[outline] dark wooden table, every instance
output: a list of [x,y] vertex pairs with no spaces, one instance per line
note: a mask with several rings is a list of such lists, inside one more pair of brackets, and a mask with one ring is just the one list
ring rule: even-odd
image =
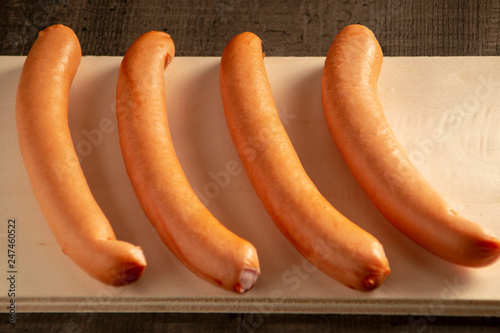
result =
[[225,45],[235,34],[248,30],[260,36],[263,41],[266,54],[270,56],[325,56],[334,37],[341,28],[352,23],[364,24],[373,30],[386,56],[491,56],[500,54],[500,4],[497,0],[465,1],[377,1],[373,0],[315,1],[310,0],[268,1],[220,0],[206,1],[152,1],[42,0],[38,1],[4,0],[0,6],[0,55],[26,55],[40,30],[51,24],[60,23],[70,26],[75,31],[81,42],[84,55],[123,55],[131,43],[141,34],[150,30],[161,30],[170,33],[176,44],[176,56],[220,56]]
[[[325,56],[334,37],[342,27],[354,23],[366,25],[374,31],[386,56],[500,56],[500,0],[464,1],[377,1],[373,0],[341,1],[250,1],[236,0],[194,1],[145,1],[51,0],[29,1],[14,0],[0,2],[0,55],[26,55],[40,30],[52,24],[60,23],[70,26],[79,37],[84,55],[123,55],[131,43],[142,33],[152,30],[167,31],[174,38],[177,56],[220,56],[225,45],[235,34],[248,30],[260,36],[264,42],[263,46],[267,56]],[[17,313],[16,332],[151,332],[176,331],[245,332],[294,331],[307,332],[438,332],[499,332],[500,318],[483,317],[393,316],[321,314],[312,315],[298,314],[237,314],[159,313],[118,314],[98,313],[51,313],[49,308],[46,313]],[[3,318],[0,323],[0,332],[15,331]]]

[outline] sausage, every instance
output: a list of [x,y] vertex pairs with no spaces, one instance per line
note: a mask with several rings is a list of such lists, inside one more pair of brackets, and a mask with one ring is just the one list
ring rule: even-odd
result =
[[329,130],[337,146],[356,180],[380,212],[399,230],[420,245],[436,255],[455,264],[473,267],[485,266],[493,263],[500,256],[500,243],[492,234],[479,225],[466,219],[453,210],[411,163],[404,149],[397,139],[386,119],[377,92],[377,82],[383,59],[382,51],[373,33],[362,25],[350,25],[341,30],[334,40],[327,55],[322,74],[322,103]]
[[117,240],[111,226],[93,197],[80,166],[73,144],[68,124],[68,98],[71,85],[81,59],[81,50],[77,37],[71,29],[62,25],[54,25],[41,31],[26,59],[19,81],[16,99],[16,122],[21,154],[36,198],[50,229],[66,255],[92,277],[104,283],[117,286],[128,284],[137,280],[141,275],[146,265],[146,260],[140,248],[126,242]]
[[320,193],[306,173],[281,122],[274,102],[263,59],[261,41],[254,33],[246,32],[234,37],[226,46],[222,55],[220,67],[220,86],[224,111],[231,137],[253,187],[277,227],[301,254],[322,271],[339,282],[356,290],[369,291],[379,286],[390,272],[383,248],[376,238],[350,221],[336,210]]
[[242,293],[252,288],[260,273],[260,269],[256,250],[253,245],[229,231],[207,210],[190,186],[176,155],[169,130],[166,109],[164,78],[164,70],[174,57],[175,50],[173,41],[167,33],[152,31],[142,35],[130,46],[121,63],[117,86],[117,114],[120,143],[127,172],[139,201],[145,213],[157,231],[162,240],[180,261],[199,277],[229,290]]

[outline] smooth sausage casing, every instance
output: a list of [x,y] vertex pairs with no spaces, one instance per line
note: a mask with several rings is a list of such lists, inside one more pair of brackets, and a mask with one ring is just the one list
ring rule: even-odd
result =
[[68,104],[70,88],[81,59],[81,50],[77,37],[71,29],[62,25],[55,25],[41,31],[26,59],[19,81],[16,100],[16,116],[17,130],[21,153],[32,186],[33,192],[50,229],[66,255],[91,276],[104,283],[112,285],[125,285],[135,281],[140,277],[146,265],[146,261],[141,249],[129,243],[117,240],[110,224],[93,197],[81,168],[71,137],[68,124]]
[[494,235],[476,223],[469,221],[451,208],[414,166],[387,121],[377,93],[377,83],[383,60],[383,54],[376,38],[368,28],[360,25],[351,25],[344,28],[336,37],[331,46],[327,56],[322,74],[322,103],[327,123],[331,134],[346,163],[363,190],[382,214],[397,228],[411,239],[434,254],[452,263],[465,266],[478,267],[489,265],[496,261],[500,254],[500,243]]
[[152,31],[142,35],[132,44],[124,57],[120,68],[117,89],[117,113],[120,142],[127,172],[139,201],[145,213],[163,241],[176,257],[196,275],[223,288],[241,293],[251,289],[261,273],[256,250],[253,245],[229,231],[208,211],[193,191],[182,169],[174,149],[168,125],[165,96],[164,71],[166,67],[172,60],[175,52],[174,43],[167,33]]
[[222,55],[220,67],[220,86],[224,111],[228,127],[234,144],[254,189],[278,228],[303,256],[325,273],[347,286],[362,291],[372,290],[380,285],[390,271],[383,248],[376,238],[350,221],[336,210],[320,193],[306,173],[280,120],[273,98],[265,67],[260,39],[252,33],[246,32],[234,37],[226,46]]

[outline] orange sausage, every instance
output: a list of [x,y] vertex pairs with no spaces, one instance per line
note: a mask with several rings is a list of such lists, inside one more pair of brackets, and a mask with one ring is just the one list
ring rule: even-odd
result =
[[124,57],[120,68],[117,89],[117,113],[120,142],[127,171],[136,194],[144,211],[164,242],[180,261],[198,276],[226,289],[242,293],[252,288],[260,272],[257,253],[253,245],[230,232],[207,210],[191,188],[175,153],[169,129],[165,103],[164,70],[174,57],[174,43],[168,34],[161,32],[149,32],[141,36],[132,44]]
[[378,209],[393,225],[410,238],[434,254],[446,260],[459,265],[478,267],[493,263],[500,256],[500,242],[490,233],[477,224],[472,222],[457,214],[432,187],[411,163],[404,150],[387,122],[377,94],[377,82],[383,59],[382,51],[373,33],[365,27],[358,25],[352,25],[344,28],[336,37],[327,55],[322,76],[322,100],[325,116],[332,136],[351,171],[367,195]]
[[73,144],[68,124],[68,97],[71,84],[81,59],[81,50],[77,37],[70,28],[60,25],[54,25],[42,31],[27,56],[21,75],[18,87],[16,105],[16,121],[21,153],[36,198],[43,214],[52,232],[65,254],[92,277],[104,283],[114,285],[123,285],[136,281],[141,275],[146,265],[145,259],[141,249],[131,244],[117,240],[108,221],[94,199],[82,171]]
[[226,120],[235,146],[249,178],[257,194],[278,228],[303,256],[325,273],[342,283],[354,289],[365,291],[372,290],[380,285],[390,271],[382,245],[371,235],[344,217],[322,196],[306,173],[293,147],[279,118],[274,102],[263,59],[261,40],[254,34],[246,32],[233,38],[224,49],[220,66],[220,87]]

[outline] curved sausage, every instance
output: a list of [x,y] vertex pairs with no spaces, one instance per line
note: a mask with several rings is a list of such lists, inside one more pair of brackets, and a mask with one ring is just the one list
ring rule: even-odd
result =
[[68,97],[71,84],[81,59],[81,50],[77,37],[70,28],[60,25],[54,25],[42,31],[27,56],[18,85],[16,105],[16,119],[19,143],[24,162],[35,196],[53,234],[66,255],[91,276],[104,283],[114,285],[123,285],[136,281],[141,275],[146,265],[145,259],[141,249],[131,244],[117,240],[108,221],[94,199],[82,171],[73,144],[68,124]]
[[132,44],[124,57],[120,68],[117,87],[117,113],[120,142],[127,171],[135,192],[144,211],[163,241],[179,260],[198,276],[226,289],[242,293],[252,288],[260,272],[257,254],[253,245],[230,232],[209,212],[195,194],[188,182],[175,153],[169,129],[165,103],[164,70],[174,57],[174,43],[168,34],[154,31],[143,34]]
[[365,27],[358,25],[352,25],[344,28],[336,37],[331,46],[326,59],[322,76],[322,102],[325,115],[332,137],[351,171],[360,185],[377,208],[393,225],[410,238],[434,254],[446,260],[459,265],[478,267],[493,263],[500,256],[500,242],[491,233],[456,213],[432,187],[411,163],[404,150],[387,122],[377,94],[377,82],[383,59],[382,51],[373,33]]
[[235,146],[249,178],[257,194],[278,228],[303,256],[328,275],[351,288],[364,291],[372,290],[380,285],[390,271],[382,245],[371,235],[344,217],[322,196],[304,170],[280,120],[274,102],[263,59],[261,40],[249,31],[234,37],[225,48],[220,63],[220,87],[226,120]]

